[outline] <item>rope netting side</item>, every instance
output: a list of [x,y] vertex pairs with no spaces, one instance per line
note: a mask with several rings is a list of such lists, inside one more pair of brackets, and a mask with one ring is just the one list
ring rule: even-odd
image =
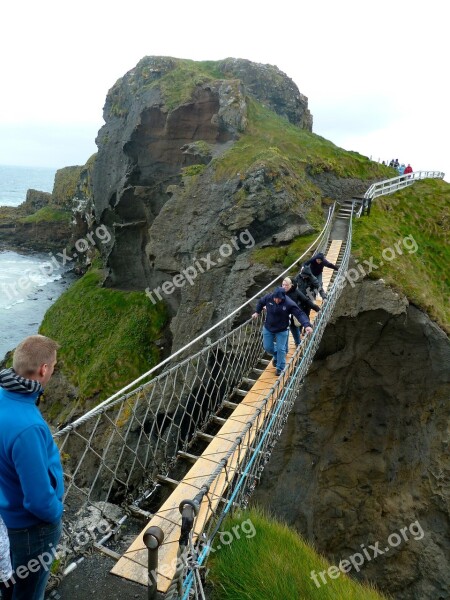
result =
[[[321,340],[323,333],[345,284],[345,273],[347,269],[351,247],[352,223],[350,219],[347,241],[338,271],[335,275],[326,300],[315,321],[312,335],[305,338],[291,359],[286,370],[290,375],[278,380],[262,403],[256,415],[245,425],[227,454],[191,501],[199,506],[207,507],[206,516],[203,510],[193,523],[190,546],[194,551],[194,555],[189,556],[184,569],[178,573],[180,578],[184,576],[182,598],[201,598],[203,592],[199,586],[200,569],[204,566],[210,553],[214,550],[214,541],[224,519],[229,512],[237,508],[245,508],[253,491],[259,482],[263,471],[284,428],[290,412],[300,393],[301,387]],[[175,580],[168,595],[168,600],[181,597],[179,593],[180,585]]]
[[[72,539],[89,523],[106,520],[112,528],[116,527],[127,513],[147,499],[158,483],[157,475],[166,476],[176,460],[178,451],[188,451],[198,432],[204,430],[231,395],[236,387],[263,355],[259,328],[250,319],[224,337],[134,391],[91,414],[89,418],[80,420],[54,435],[59,447],[64,467],[65,483],[65,528]],[[67,550],[70,543],[66,540]]]

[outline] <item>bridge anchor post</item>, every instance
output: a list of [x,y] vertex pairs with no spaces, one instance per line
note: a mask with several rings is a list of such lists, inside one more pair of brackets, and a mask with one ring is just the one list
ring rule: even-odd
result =
[[157,578],[158,556],[158,550],[164,539],[164,533],[162,529],[156,526],[150,526],[145,532],[143,536],[143,540],[148,550],[148,600],[155,600],[157,591]]

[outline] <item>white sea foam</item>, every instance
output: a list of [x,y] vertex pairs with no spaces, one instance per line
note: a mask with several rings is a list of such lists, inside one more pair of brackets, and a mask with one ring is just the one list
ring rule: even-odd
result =
[[37,333],[46,311],[73,280],[74,276],[60,269],[48,276],[42,268],[42,264],[48,263],[48,256],[44,254],[20,254],[10,251],[0,251],[0,361],[7,351],[13,349],[24,337]]

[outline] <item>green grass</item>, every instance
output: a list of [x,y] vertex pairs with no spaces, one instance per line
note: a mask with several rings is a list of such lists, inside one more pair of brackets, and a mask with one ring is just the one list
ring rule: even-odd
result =
[[256,163],[261,163],[273,168],[275,172],[281,175],[289,175],[304,187],[314,188],[306,177],[306,173],[313,175],[324,173],[333,173],[338,177],[353,177],[363,179],[377,178],[382,179],[394,176],[395,171],[354,152],[345,151],[324,138],[293,125],[287,120],[254,100],[248,99],[248,127],[231,149],[221,157],[213,161],[217,179],[224,179],[238,172],[244,172]]
[[72,217],[72,213],[67,210],[57,208],[54,206],[45,206],[34,213],[25,217],[19,219],[19,222],[26,223],[56,222],[65,222],[69,223]]
[[[252,252],[251,259],[252,263],[260,263],[270,267],[274,266],[278,264],[286,268],[290,265],[305,252],[311,244],[317,237],[318,233],[314,233],[312,234],[298,237],[288,245],[284,246],[269,246],[264,248],[256,249]],[[298,264],[296,274],[300,268]],[[303,260],[307,260],[308,256]]]
[[[411,302],[424,310],[448,332],[450,331],[450,246],[449,242],[450,224],[450,185],[443,180],[429,180],[418,181],[411,186],[395,194],[374,199],[370,217],[355,218],[352,251],[353,255],[361,261],[373,257],[375,265],[385,264],[368,275],[373,278],[383,278],[387,283],[405,294]],[[384,250],[391,248],[393,252]]]
[[93,398],[97,401],[101,401],[148,370],[159,361],[159,350],[154,344],[167,320],[167,315],[163,302],[153,305],[143,292],[127,292],[100,287],[101,275],[99,271],[92,269],[62,294],[47,312],[39,332],[56,340],[61,346],[57,356],[64,373],[79,390],[79,399]]
[[171,110],[192,99],[193,90],[198,86],[213,80],[221,78],[221,74],[217,70],[214,61],[207,61],[199,62],[191,60],[176,59],[177,67],[167,73],[159,80],[151,85],[156,85],[161,88],[164,98],[166,106]]
[[189,177],[201,174],[205,170],[206,166],[203,164],[195,164],[182,168],[182,175],[188,177]]
[[278,521],[265,515],[261,510],[255,509],[226,520],[221,529],[230,533],[222,538],[228,545],[221,544],[220,535],[213,546],[217,548],[208,561],[209,573],[208,578],[211,583],[213,600],[386,600],[386,596],[379,593],[372,586],[359,584],[344,573],[337,573],[337,568],[331,571],[332,575],[340,574],[336,579],[325,573],[326,584],[318,577],[320,588],[316,585],[310,575],[312,571],[316,572],[327,571],[332,565],[323,558],[294,531]]

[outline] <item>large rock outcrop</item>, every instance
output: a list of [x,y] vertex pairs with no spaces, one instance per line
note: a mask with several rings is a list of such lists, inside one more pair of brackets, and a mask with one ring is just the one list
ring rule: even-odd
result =
[[[380,281],[362,280],[353,288],[347,287],[326,330],[314,362],[288,421],[254,496],[254,500],[265,505],[297,529],[335,564],[366,549],[371,559],[364,558],[359,575],[353,567],[350,574],[371,580],[398,600],[445,600],[450,588],[450,528],[448,434],[450,403],[450,344],[447,335],[421,311]],[[370,546],[377,542],[383,554],[375,556]],[[424,534],[415,526],[409,527],[417,521]],[[406,539],[400,531],[407,526]]]
[[[229,59],[208,65],[164,57],[146,57],[114,85],[108,94],[104,109],[105,124],[96,139],[99,150],[93,175],[96,219],[110,228],[111,240],[104,248],[104,262],[109,272],[104,285],[125,289],[147,289],[151,300],[162,298],[171,307],[173,318],[171,324],[175,350],[246,299],[248,291],[267,268],[251,261],[251,249],[256,245],[287,244],[300,235],[313,232],[310,213],[321,214],[321,202],[327,194],[311,180],[299,184],[297,173],[278,156],[276,148],[263,149],[264,158],[226,175],[218,175],[217,165],[248,127],[250,104],[252,98],[304,130],[311,131],[312,121],[305,98],[289,78],[275,67],[243,60]],[[335,199],[363,191],[367,185],[358,180],[336,178]],[[266,157],[267,152],[276,158],[276,164]]]

